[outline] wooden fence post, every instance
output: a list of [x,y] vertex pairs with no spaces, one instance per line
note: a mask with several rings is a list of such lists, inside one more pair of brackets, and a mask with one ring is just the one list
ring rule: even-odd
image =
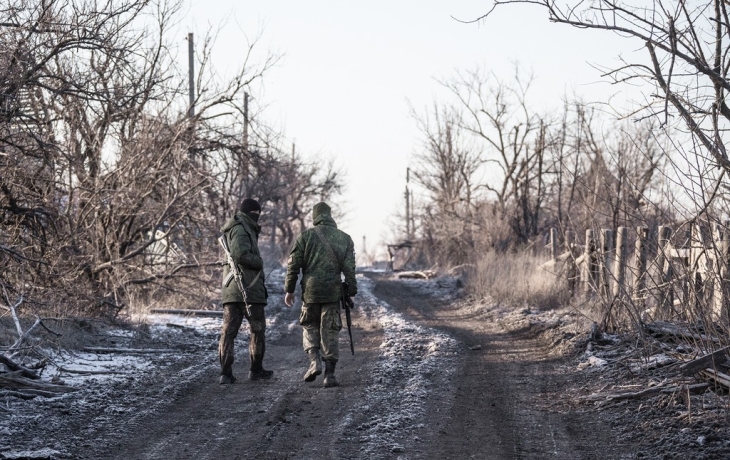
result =
[[602,297],[606,300],[608,300],[611,293],[610,286],[611,279],[610,264],[613,248],[613,232],[609,229],[601,229],[600,234],[601,256],[599,274],[599,291]]
[[620,227],[617,229],[616,240],[616,254],[614,262],[614,274],[613,297],[615,298],[624,297],[625,289],[624,283],[625,279],[627,257],[628,229],[627,227]]
[[575,233],[569,230],[565,232],[565,250],[570,254],[566,262],[568,287],[571,296],[574,295],[576,288],[576,281],[578,276],[577,269],[575,262],[574,244],[575,242]]
[[550,237],[549,235],[550,241],[549,240],[550,250],[550,255],[552,260],[554,261],[556,260],[558,255],[557,252],[557,229],[551,227],[550,232]]
[[596,243],[593,229],[587,229],[585,233],[585,241],[583,261],[583,272],[584,292],[586,296],[591,295],[596,286],[598,267],[596,257]]
[[674,300],[673,289],[671,282],[673,278],[673,269],[668,255],[668,251],[670,247],[670,239],[673,232],[672,228],[665,226],[660,226],[658,230],[658,245],[656,263],[659,273],[659,283],[657,303],[658,314],[661,318],[665,318],[672,309]]
[[647,241],[649,233],[649,227],[637,227],[637,236],[635,248],[635,271],[633,281],[633,296],[636,303],[642,307],[644,306],[644,291],[646,283],[647,253]]
[[723,242],[723,230],[719,223],[714,222],[712,225],[712,247],[708,249],[710,255],[713,262],[711,279],[713,288],[711,312],[711,317],[714,321],[722,317],[723,294],[722,285],[722,269],[724,264],[724,260],[722,248]]
[[687,288],[689,295],[689,302],[687,306],[693,314],[706,314],[712,312],[703,311],[704,289],[706,275],[703,271],[701,266],[705,260],[706,248],[700,225],[697,223],[691,224],[690,235],[690,243],[688,267],[688,279]]
[[715,262],[713,265],[714,273],[713,307],[712,318],[715,320],[727,321],[729,317],[728,304],[728,270],[730,262],[730,230],[727,225],[723,228],[718,222],[713,227],[714,258]]

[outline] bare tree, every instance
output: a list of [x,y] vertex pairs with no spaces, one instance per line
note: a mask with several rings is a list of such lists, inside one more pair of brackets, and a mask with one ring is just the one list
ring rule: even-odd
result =
[[416,156],[415,178],[425,193],[421,199],[420,234],[422,248],[432,260],[462,263],[487,250],[503,250],[534,242],[550,227],[582,232],[588,228],[646,225],[665,213],[665,207],[658,200],[659,172],[666,164],[666,130],[658,130],[648,122],[634,123],[609,121],[580,101],[564,102],[562,110],[538,112],[528,104],[529,82],[523,83],[517,66],[513,84],[504,84],[495,76],[486,76],[480,71],[460,72],[455,79],[442,83],[450,90],[456,101],[454,106],[436,105],[428,114],[416,117],[425,144]]
[[479,140],[483,146],[487,166],[495,166],[498,173],[492,172],[482,186],[490,192],[497,203],[500,217],[506,219],[518,239],[523,242],[537,234],[543,202],[545,183],[548,120],[529,107],[527,98],[532,79],[522,77],[516,65],[514,84],[505,84],[493,76],[487,76],[480,70],[459,73],[456,79],[443,83],[457,99],[465,113],[460,126]]
[[[697,168],[700,176],[709,181],[705,186],[712,189],[712,182],[717,180],[717,174],[712,173],[712,168],[718,168],[726,173],[730,167],[724,135],[730,121],[730,111],[725,100],[725,93],[730,89],[728,52],[730,41],[730,19],[726,2],[719,0],[692,3],[661,0],[643,4],[605,0],[589,3],[577,2],[565,4],[551,0],[517,1],[496,1],[495,6],[517,3],[538,4],[545,8],[551,21],[581,28],[605,30],[631,38],[645,47],[644,58],[633,62],[624,60],[622,66],[606,69],[605,73],[618,84],[639,81],[649,85],[645,105],[634,112],[636,117],[656,117],[662,126],[677,125],[692,141],[683,141],[676,132],[673,136],[687,164],[679,168],[686,174],[690,168]],[[697,185],[704,180],[695,178]]]
[[483,161],[479,150],[471,143],[466,140],[459,113],[452,108],[434,106],[431,112],[423,116],[415,115],[418,125],[423,137],[423,147],[415,156],[416,165],[414,175],[417,183],[424,189],[427,194],[420,217],[422,236],[427,242],[431,258],[436,261],[456,263],[463,263],[468,260],[474,245],[473,236],[481,185],[478,176]]
[[[206,37],[199,52],[198,87],[195,116],[189,117],[182,71],[177,68],[167,37],[181,3],[138,0],[100,4],[62,0],[38,2],[16,0],[0,9],[0,247],[0,263],[10,268],[0,273],[0,283],[11,292],[24,295],[27,305],[65,304],[70,308],[81,307],[99,313],[116,313],[132,299],[158,291],[191,293],[208,300],[211,276],[216,275],[219,265],[215,240],[220,226],[243,196],[256,195],[266,201],[276,195],[269,180],[283,170],[301,181],[291,189],[311,199],[311,193],[337,193],[337,176],[306,165],[296,157],[268,147],[268,133],[262,120],[243,121],[243,95],[278,59],[269,53],[257,64],[252,63],[256,39],[249,44],[247,57],[238,74],[222,82],[210,67],[211,36]],[[287,211],[280,214],[281,225],[301,218]],[[253,141],[244,138],[242,131],[251,127]]]
[[588,228],[617,228],[621,226],[647,225],[661,215],[666,214],[666,207],[659,189],[660,170],[668,163],[664,155],[667,141],[663,130],[658,130],[648,121],[638,123],[609,121],[597,116],[594,110],[581,103],[565,104],[560,121],[552,125],[549,131],[549,165],[547,169],[546,206],[545,211],[563,229],[581,230]]

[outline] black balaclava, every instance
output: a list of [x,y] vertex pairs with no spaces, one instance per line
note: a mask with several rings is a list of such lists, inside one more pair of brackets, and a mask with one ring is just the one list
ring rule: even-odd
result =
[[243,200],[240,207],[240,211],[246,214],[250,217],[257,222],[259,218],[261,210],[261,206],[256,200],[249,198]]

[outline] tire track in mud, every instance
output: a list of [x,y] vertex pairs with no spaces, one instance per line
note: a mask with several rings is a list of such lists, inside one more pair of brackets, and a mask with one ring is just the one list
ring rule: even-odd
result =
[[450,378],[451,368],[444,364],[455,356],[457,344],[453,339],[442,332],[415,324],[393,310],[389,304],[373,295],[374,282],[367,278],[362,281],[361,297],[365,298],[365,313],[383,329],[383,337],[377,362],[374,367],[372,379],[365,392],[363,401],[354,407],[349,422],[341,434],[341,440],[361,444],[357,452],[338,452],[345,458],[394,458],[402,455],[408,458],[420,452],[423,439],[419,434],[428,422],[427,413],[436,392],[440,392],[444,382]]
[[432,411],[425,454],[416,458],[431,459],[550,459],[633,458],[630,447],[613,444],[612,429],[591,413],[574,411],[567,408],[565,391],[571,387],[573,376],[561,356],[553,354],[540,337],[540,328],[503,323],[500,314],[480,304],[461,302],[438,295],[433,282],[411,281],[396,281],[381,277],[376,279],[374,294],[393,303],[395,308],[412,321],[446,332],[459,341],[459,357],[449,364],[454,368],[453,377],[443,390],[442,411]]

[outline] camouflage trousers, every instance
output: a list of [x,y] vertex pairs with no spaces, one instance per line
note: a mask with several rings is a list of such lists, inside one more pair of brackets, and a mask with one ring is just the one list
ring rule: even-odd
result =
[[325,361],[337,362],[339,358],[339,332],[343,327],[340,315],[340,302],[334,302],[330,303],[303,303],[299,321],[303,328],[303,346],[305,353],[311,349],[316,348],[320,349],[322,359]]
[[234,360],[234,341],[245,317],[248,321],[250,332],[249,348],[250,366],[250,371],[260,371],[263,367],[262,363],[265,351],[265,333],[266,325],[264,309],[265,304],[250,304],[251,313],[250,318],[246,313],[244,303],[225,303],[224,308],[223,322],[218,349],[222,375],[232,375],[232,367]]

